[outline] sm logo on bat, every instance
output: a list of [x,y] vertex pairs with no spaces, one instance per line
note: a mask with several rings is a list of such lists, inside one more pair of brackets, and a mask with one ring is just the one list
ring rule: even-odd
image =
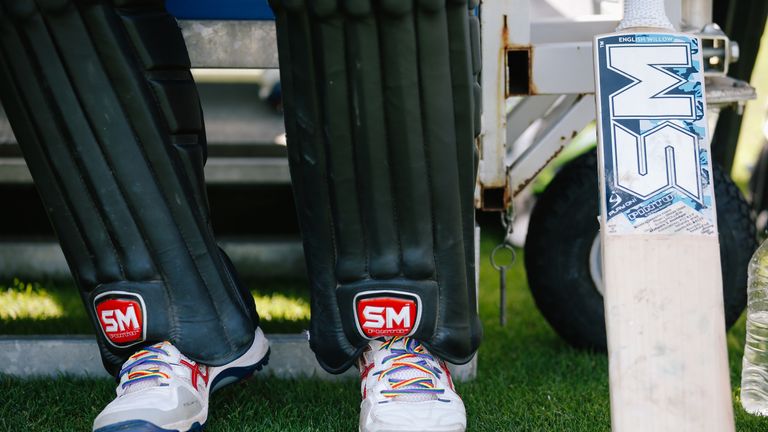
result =
[[358,329],[364,337],[371,338],[386,336],[406,336],[413,333],[418,322],[419,317],[419,303],[417,298],[409,298],[386,296],[357,299],[356,304],[356,318]]
[[[607,99],[608,107],[603,106],[604,113],[608,110],[608,130],[602,129],[604,141],[608,133],[610,137],[612,160],[605,160],[606,165],[612,164],[614,187],[644,199],[671,188],[683,193],[698,202],[702,202],[700,146],[700,136],[689,127],[697,121],[695,89],[682,75],[702,77],[698,74],[690,73],[692,67],[691,46],[686,43],[654,44],[613,44],[605,43],[605,68],[628,79],[630,83],[611,93]],[[607,84],[604,80],[616,79],[615,75],[604,69],[601,73],[600,88],[606,88]],[[671,35],[656,35],[658,39]]]
[[108,342],[117,347],[127,347],[145,340],[145,328],[146,318],[142,298],[136,294],[120,292],[108,292],[97,296],[94,301],[95,311],[102,331]]

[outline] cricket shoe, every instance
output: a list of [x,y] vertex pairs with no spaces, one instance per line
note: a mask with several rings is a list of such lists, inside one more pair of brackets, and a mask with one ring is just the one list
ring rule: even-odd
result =
[[409,431],[440,432],[464,432],[466,427],[466,414],[464,404],[455,391],[450,374],[444,361],[435,357],[418,341],[405,337],[396,337],[371,341],[359,360],[362,397],[359,431],[364,432],[398,432]]
[[246,353],[232,362],[222,366],[207,366],[194,362],[182,354],[168,341],[149,346],[135,353],[124,363],[119,375],[119,383],[116,391],[117,396],[95,419],[93,427],[94,432],[176,432],[201,431],[207,420],[210,394],[227,385],[248,377],[268,363],[269,345],[261,329],[257,328],[253,344]]

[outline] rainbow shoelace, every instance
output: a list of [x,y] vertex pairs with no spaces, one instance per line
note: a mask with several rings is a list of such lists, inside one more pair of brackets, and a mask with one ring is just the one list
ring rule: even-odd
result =
[[[381,394],[388,398],[409,394],[430,394],[439,395],[444,393],[445,389],[437,387],[434,382],[439,379],[443,372],[437,364],[437,360],[416,340],[406,337],[393,337],[385,342],[379,349],[392,351],[383,359],[382,364],[391,363],[388,368],[375,372],[379,380],[387,379],[390,385],[390,389],[382,390]],[[404,379],[393,378],[395,373],[405,371],[414,368],[427,376]],[[400,347],[394,347],[395,343],[403,341]]]
[[[166,362],[160,359],[160,355],[166,356],[170,355],[166,351],[161,348],[163,344],[158,344],[144,348],[137,352],[130,357],[128,362],[124,365],[119,374],[118,378],[121,379],[127,373],[127,380],[121,384],[123,389],[128,386],[144,380],[161,378],[170,379],[168,374],[159,370],[162,365],[170,370],[170,365]],[[140,366],[144,366],[137,370],[132,370]],[[160,386],[169,385],[161,382]]]

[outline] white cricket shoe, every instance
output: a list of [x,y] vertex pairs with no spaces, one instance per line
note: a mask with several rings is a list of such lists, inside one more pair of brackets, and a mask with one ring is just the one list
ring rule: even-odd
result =
[[93,427],[94,432],[177,432],[202,431],[207,419],[210,394],[224,386],[248,377],[268,363],[269,345],[261,329],[257,328],[253,344],[246,353],[231,363],[215,367],[202,365],[190,360],[182,354],[168,341],[149,346],[137,352],[125,362],[119,376],[120,381],[116,390],[117,396],[95,419]]
[[464,404],[455,391],[450,374],[444,362],[430,354],[426,348],[414,339],[401,337],[371,341],[368,348],[359,358],[362,398],[359,431],[364,432],[391,432],[414,431],[435,432],[463,432],[466,428],[466,414]]

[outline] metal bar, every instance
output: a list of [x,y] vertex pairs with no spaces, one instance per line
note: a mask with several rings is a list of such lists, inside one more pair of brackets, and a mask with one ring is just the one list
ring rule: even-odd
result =
[[210,158],[205,167],[206,184],[290,184],[290,176],[287,158],[253,158],[231,157],[229,158]]
[[[290,177],[287,158],[255,158],[237,157],[219,158],[209,158],[204,170],[206,183],[210,185],[245,184],[277,185],[290,183]],[[17,184],[30,184],[34,182],[23,158],[17,157],[0,158],[0,184],[12,185]]]
[[569,18],[547,18],[531,22],[531,40],[532,44],[554,43],[570,41],[591,41],[593,37],[597,34],[613,32],[618,24],[618,20],[613,17],[606,17],[599,15],[584,17],[577,21]]
[[531,81],[530,88],[533,94],[559,94],[594,93],[593,55],[591,41],[583,41],[581,42],[566,42],[536,45],[532,46],[531,59]]
[[[291,278],[302,277],[306,274],[304,258],[301,243],[298,239],[224,237],[219,239],[221,246],[236,266],[240,275],[245,278],[287,277]],[[6,279],[15,277],[39,279],[68,280],[72,277],[59,244],[53,241],[24,239],[0,241],[0,278]]]
[[525,188],[548,163],[558,155],[562,150],[588,123],[594,119],[595,113],[594,97],[590,95],[582,95],[580,96],[571,96],[546,117],[539,133],[533,138],[530,146],[516,159],[510,163],[509,176],[509,186],[513,197]]
[[510,144],[514,143],[533,123],[544,116],[561,96],[557,95],[543,95],[539,96],[531,96],[522,98],[514,107],[507,117],[507,142]]

